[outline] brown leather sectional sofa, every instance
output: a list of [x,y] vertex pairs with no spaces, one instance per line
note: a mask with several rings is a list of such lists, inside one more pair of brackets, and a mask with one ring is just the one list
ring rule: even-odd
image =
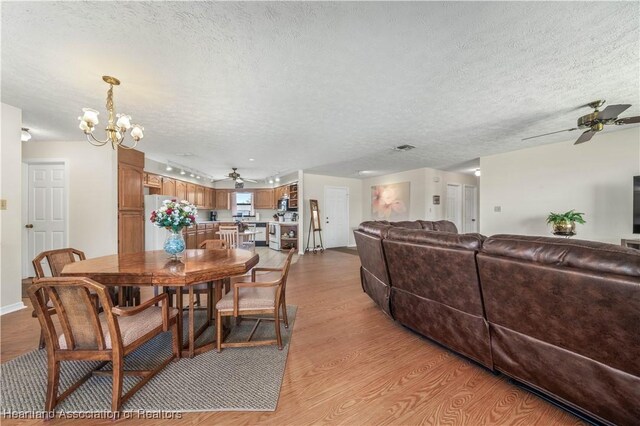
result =
[[487,238],[479,234],[458,234],[454,224],[446,221],[434,222],[417,221],[413,222],[364,222],[354,233],[361,261],[361,280],[363,289],[383,311],[405,326],[493,370],[513,378],[603,423],[626,425],[640,424],[640,252],[608,244],[586,241],[511,235],[498,235]]

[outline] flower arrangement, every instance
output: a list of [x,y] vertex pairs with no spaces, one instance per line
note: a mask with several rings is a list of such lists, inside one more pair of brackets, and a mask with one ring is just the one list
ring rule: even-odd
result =
[[178,232],[184,227],[189,227],[195,224],[196,221],[197,209],[194,205],[185,200],[179,201],[175,198],[170,200],[164,200],[162,206],[151,213],[150,221],[156,226],[161,227],[174,232]]

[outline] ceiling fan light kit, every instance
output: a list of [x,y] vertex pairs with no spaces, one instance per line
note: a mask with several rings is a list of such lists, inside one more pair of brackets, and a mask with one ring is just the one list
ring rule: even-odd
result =
[[574,131],[580,129],[586,129],[574,143],[574,145],[580,144],[591,140],[595,134],[603,130],[605,125],[619,125],[640,123],[640,116],[622,118],[618,118],[619,115],[631,107],[631,104],[626,104],[610,105],[600,112],[599,108],[607,101],[603,100],[597,100],[584,105],[594,109],[593,112],[577,118],[577,127],[543,134],[522,139],[522,141],[563,132]]

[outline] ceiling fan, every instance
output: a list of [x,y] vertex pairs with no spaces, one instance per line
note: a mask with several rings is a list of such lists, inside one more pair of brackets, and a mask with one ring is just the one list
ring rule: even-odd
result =
[[603,100],[597,100],[583,106],[588,106],[594,109],[592,113],[579,117],[577,121],[577,127],[543,134],[522,139],[522,141],[568,131],[574,131],[580,129],[588,129],[578,138],[574,144],[580,144],[588,141],[598,132],[602,131],[605,125],[609,125],[613,124],[618,125],[640,123],[640,116],[621,118],[617,117],[632,105],[628,104],[611,105],[599,112],[599,108],[607,101]]
[[237,183],[242,183],[246,182],[257,183],[257,181],[252,179],[244,178],[243,179],[239,173],[237,173],[237,168],[234,167],[232,172],[228,174],[225,178],[220,180],[232,180],[236,182]]

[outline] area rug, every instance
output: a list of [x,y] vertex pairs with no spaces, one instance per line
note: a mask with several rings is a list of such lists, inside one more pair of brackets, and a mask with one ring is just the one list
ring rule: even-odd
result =
[[[243,348],[227,348],[218,353],[214,350],[196,356],[192,359],[184,358],[171,363],[130,398],[122,407],[122,411],[167,411],[184,412],[207,411],[274,411],[277,405],[297,308],[290,305],[287,310],[290,324],[288,329],[281,327],[284,347],[280,352],[275,345]],[[35,350],[0,365],[0,410],[5,413],[34,413],[43,412],[46,392],[47,373],[46,350]],[[87,413],[92,412],[102,412],[110,410],[112,381],[110,377],[94,376],[57,406],[56,411]],[[125,359],[125,369],[147,369],[159,364],[171,354],[171,333],[164,333],[136,350]],[[98,363],[75,361],[62,363],[60,393],[94,367]],[[246,339],[256,321],[246,320],[239,326],[234,326],[226,341],[240,341]],[[253,339],[272,339],[276,335],[272,322],[262,322]],[[130,389],[139,379],[127,376],[124,380],[124,391]],[[206,316],[203,311],[196,311],[196,324],[202,324]],[[211,340],[215,328],[209,327],[202,338]],[[112,369],[109,363],[104,369]]]

